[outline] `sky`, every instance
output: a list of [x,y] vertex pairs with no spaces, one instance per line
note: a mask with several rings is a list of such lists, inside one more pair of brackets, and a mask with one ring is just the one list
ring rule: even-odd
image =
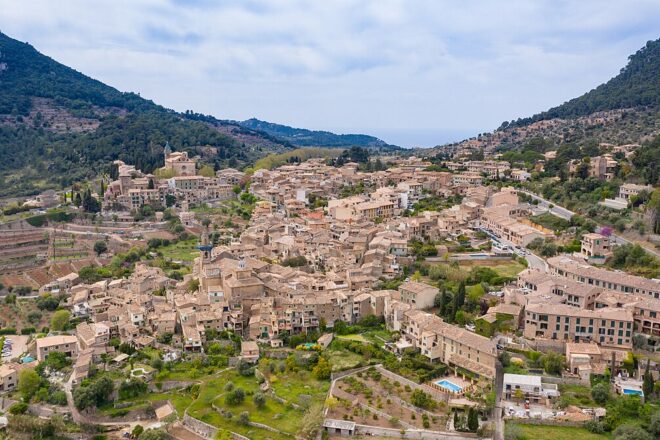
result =
[[455,141],[497,128],[503,121],[529,116],[583,94],[617,74],[629,57],[649,40],[660,37],[660,0],[503,1],[341,0],[239,0],[233,1],[191,0],[0,0],[0,31],[33,45],[42,53],[122,91],[132,91],[178,111],[191,110],[224,119],[243,120],[252,117],[302,128],[330,130],[340,133],[367,133],[403,147],[430,146]]

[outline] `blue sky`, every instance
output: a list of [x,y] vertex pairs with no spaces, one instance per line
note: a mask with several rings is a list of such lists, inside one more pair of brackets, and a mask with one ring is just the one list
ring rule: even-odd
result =
[[531,115],[584,93],[617,74],[629,56],[651,39],[659,38],[660,4],[657,0],[504,1],[330,0],[319,1],[105,0],[0,0],[0,31],[31,44],[44,53],[80,71],[124,91],[134,91],[161,104],[182,111],[188,109],[228,119],[257,118],[305,128],[367,133],[404,146],[429,146],[496,129],[502,121]]

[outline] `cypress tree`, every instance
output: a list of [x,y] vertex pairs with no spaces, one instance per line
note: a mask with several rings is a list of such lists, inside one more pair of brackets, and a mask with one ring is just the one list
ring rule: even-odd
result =
[[653,394],[655,385],[654,381],[653,376],[650,371],[650,359],[647,359],[647,364],[643,378],[643,385],[642,387],[645,399],[649,399],[652,394]]
[[474,432],[476,432],[479,426],[478,420],[478,416],[477,412],[474,408],[470,407],[468,411],[467,424],[469,431]]

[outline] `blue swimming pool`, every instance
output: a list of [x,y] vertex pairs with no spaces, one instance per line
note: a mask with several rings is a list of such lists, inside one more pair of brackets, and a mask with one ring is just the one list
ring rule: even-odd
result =
[[644,393],[640,390],[626,389],[624,387],[623,392],[623,394],[628,395],[637,395],[642,396],[643,394]]
[[452,392],[453,392],[457,393],[462,391],[462,387],[446,379],[441,379],[443,380],[437,381],[436,380],[435,384]]

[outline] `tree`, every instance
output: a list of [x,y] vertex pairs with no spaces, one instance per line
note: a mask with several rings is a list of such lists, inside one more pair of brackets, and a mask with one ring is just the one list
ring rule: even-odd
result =
[[96,241],[93,248],[94,252],[98,255],[100,255],[106,252],[108,248],[106,242],[102,240],[98,240],[100,241]]
[[610,392],[609,385],[602,383],[598,383],[592,387],[591,394],[592,397],[595,402],[601,405],[603,405],[609,400],[610,396]]
[[144,431],[144,430],[143,426],[138,424],[133,429],[131,433],[133,437],[134,438],[138,438]]
[[150,429],[143,432],[138,438],[138,440],[169,440],[170,438],[169,434],[165,431],[161,429]]
[[263,393],[259,392],[256,392],[253,397],[253,401],[256,407],[260,409],[264,407],[266,403],[266,399]]
[[474,408],[470,407],[468,411],[467,424],[468,430],[472,432],[476,432],[479,427],[478,417],[478,413],[477,412]]
[[423,409],[433,409],[436,405],[436,403],[430,395],[423,391],[419,389],[415,389],[411,395],[411,403],[416,406]]
[[516,389],[514,392],[514,398],[519,401],[519,402],[523,400],[525,396],[524,397],[524,392],[520,389]]
[[331,367],[328,361],[324,357],[320,357],[318,362],[316,366],[312,369],[312,373],[316,379],[321,380],[329,380],[331,373]]
[[232,406],[240,405],[244,400],[245,396],[245,392],[240,388],[236,388],[226,394],[225,401],[226,404]]
[[546,373],[554,375],[560,375],[564,369],[565,362],[563,356],[554,352],[550,352],[542,357],[542,362],[543,366]]
[[51,318],[51,330],[57,331],[61,331],[65,328],[69,321],[71,314],[66,310],[59,310],[55,312]]
[[23,399],[28,403],[32,397],[37,391],[41,384],[41,379],[34,369],[24,369],[19,374],[17,390],[22,394]]
[[655,384],[653,376],[650,370],[650,359],[647,359],[647,363],[644,375],[643,376],[643,387],[642,387],[644,395],[648,400],[652,395],[654,391]]
[[456,309],[457,311],[461,309],[465,302],[466,290],[465,282],[461,282],[459,285],[457,295],[456,302],[457,306]]
[[238,422],[243,425],[248,425],[250,421],[249,414],[247,411],[244,411],[240,413]]

